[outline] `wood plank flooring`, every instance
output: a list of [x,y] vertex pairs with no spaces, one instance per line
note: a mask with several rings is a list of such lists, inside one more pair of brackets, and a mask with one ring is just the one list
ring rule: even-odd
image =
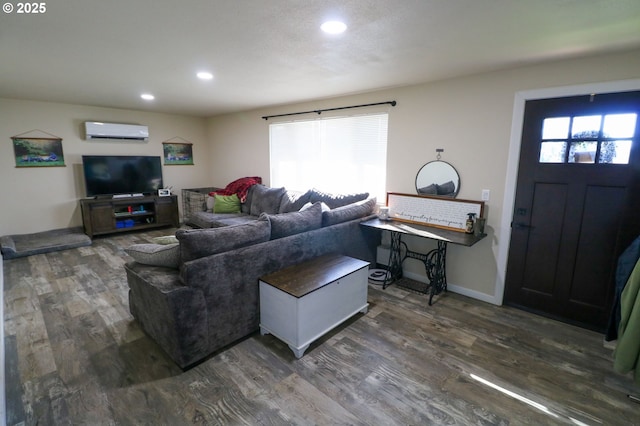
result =
[[183,372],[140,329],[129,313],[126,278],[122,265],[129,259],[122,248],[173,232],[166,229],[94,239],[92,246],[4,261],[4,291],[7,400],[7,425],[103,424],[108,425],[283,425],[337,424],[378,425],[480,424],[485,425],[553,425],[557,424],[620,425],[640,424],[640,405],[627,398],[627,394],[640,394],[630,377],[618,375],[612,371],[612,350],[604,347],[602,335],[506,307],[498,307],[451,293],[436,297],[434,306],[427,305],[427,296],[393,286],[385,290],[369,285],[369,313],[359,314],[311,346],[302,359],[297,360],[287,346],[272,336],[257,333],[219,352],[189,371]]

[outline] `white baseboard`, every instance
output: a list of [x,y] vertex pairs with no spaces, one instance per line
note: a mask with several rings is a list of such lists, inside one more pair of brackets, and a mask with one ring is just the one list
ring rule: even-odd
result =
[[[485,294],[468,288],[453,284],[447,282],[447,291],[449,291],[478,300],[488,303],[496,305],[500,305],[493,295]],[[410,279],[421,282],[426,283],[427,281],[426,277],[416,273],[408,272],[403,272],[403,276]]]
[[[497,300],[495,296],[483,293],[454,284],[448,283],[447,286],[447,290],[459,294],[492,304],[496,305],[500,305],[501,301]],[[389,247],[381,245],[377,249],[377,263],[384,265],[388,265],[389,253]],[[427,281],[426,276],[406,271],[403,270],[403,276],[416,281],[426,283]]]

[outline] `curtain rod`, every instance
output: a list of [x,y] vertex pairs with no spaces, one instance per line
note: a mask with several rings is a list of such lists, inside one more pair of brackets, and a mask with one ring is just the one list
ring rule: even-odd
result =
[[339,110],[356,108],[373,106],[382,105],[388,104],[392,106],[396,106],[397,102],[395,101],[390,101],[375,103],[365,104],[350,106],[331,108],[299,112],[274,115],[262,116],[263,120],[267,120],[270,118],[298,115],[304,114],[315,113],[320,114],[323,112]]

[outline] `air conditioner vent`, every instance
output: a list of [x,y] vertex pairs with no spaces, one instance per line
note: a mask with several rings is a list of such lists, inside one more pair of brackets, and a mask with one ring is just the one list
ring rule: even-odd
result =
[[86,140],[94,140],[98,139],[137,141],[148,141],[149,135],[148,126],[112,123],[94,122],[85,122],[85,128]]

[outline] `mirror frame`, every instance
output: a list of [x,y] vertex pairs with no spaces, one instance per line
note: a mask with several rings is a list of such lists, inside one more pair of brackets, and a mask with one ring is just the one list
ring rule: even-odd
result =
[[[459,192],[460,188],[460,177],[456,169],[450,163],[440,160],[435,160],[427,163],[422,166],[417,173],[415,182],[416,192],[420,195],[436,196],[450,198],[455,198]],[[451,182],[454,186],[453,191],[449,191]]]

